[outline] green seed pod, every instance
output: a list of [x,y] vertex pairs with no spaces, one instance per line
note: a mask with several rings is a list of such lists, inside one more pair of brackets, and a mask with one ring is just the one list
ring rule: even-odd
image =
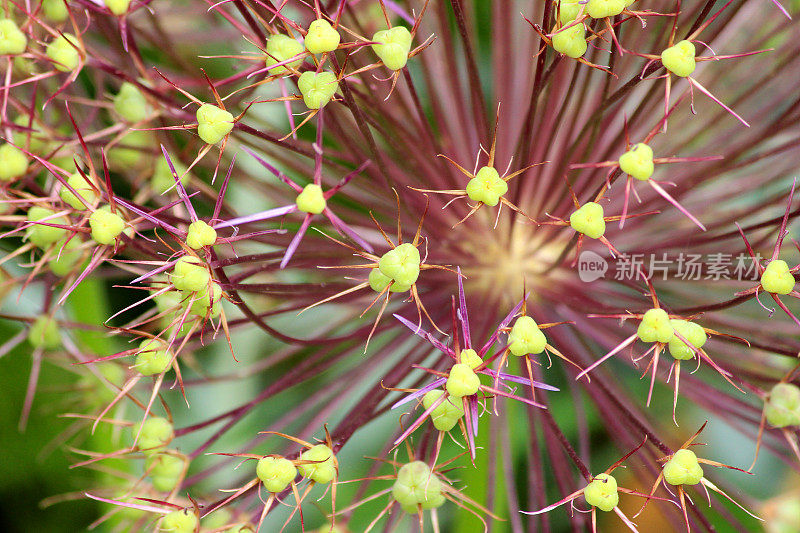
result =
[[547,340],[544,334],[539,328],[534,319],[528,316],[521,316],[515,322],[509,334],[509,349],[512,354],[516,356],[523,356],[531,354],[538,354],[543,352],[547,344]]
[[151,455],[163,451],[166,447],[174,438],[174,429],[172,424],[166,418],[150,416],[140,425],[135,427],[133,431],[134,435],[139,434],[138,444],[138,449],[146,455]]
[[580,10],[581,4],[579,4],[579,0],[555,0],[554,3],[559,5],[559,19],[562,25],[565,25],[574,20],[577,16]]
[[197,110],[196,115],[198,123],[198,134],[205,143],[213,145],[218,143],[224,139],[232,130],[234,126],[234,118],[232,114],[225,110],[211,104],[205,103]]
[[[42,249],[46,248],[50,245],[66,237],[67,231],[66,229],[38,224],[30,226],[26,231],[26,239],[38,247]],[[27,221],[39,221],[52,216],[56,212],[50,209],[38,206],[33,206],[28,210],[27,217]],[[69,222],[65,217],[57,217],[51,218],[43,222],[68,226]]]
[[211,277],[209,271],[199,258],[192,256],[183,256],[175,263],[172,274],[172,283],[178,290],[192,292],[201,292],[206,290]]
[[569,219],[570,225],[574,230],[593,239],[597,239],[604,235],[606,227],[603,208],[600,204],[593,202],[587,202],[571,214]]
[[692,74],[696,67],[696,49],[693,43],[687,40],[683,40],[661,52],[661,60],[665,68],[672,73],[680,77],[687,77]]
[[68,172],[77,172],[77,168],[74,161],[73,156],[69,155],[57,155],[59,154],[53,156],[50,160],[52,164]]
[[83,198],[89,205],[93,205],[97,200],[99,196],[95,190],[80,173],[76,172],[68,178],[67,183],[74,189],[78,196],[71,191],[66,187],[62,187],[59,193],[60,198],[66,203],[76,210],[82,211],[87,209],[86,205],[78,197]]
[[201,317],[217,318],[221,313],[221,305],[222,291],[218,283],[212,281],[202,290],[184,300],[186,304],[192,301],[191,313]]
[[189,225],[187,232],[186,244],[193,249],[199,249],[205,246],[209,246],[215,243],[217,236],[217,231],[202,220],[197,220]]
[[163,517],[159,527],[159,531],[173,533],[194,533],[199,526],[199,519],[194,513],[188,509],[184,509],[171,512]]
[[327,20],[321,19],[317,19],[311,22],[304,40],[305,48],[313,54],[317,54],[330,52],[336,49],[339,45],[341,37],[337,30],[335,30]]
[[[267,67],[286,61],[304,52],[304,45],[289,36],[281,34],[277,34],[270,37],[267,42],[266,49],[267,55],[265,62]],[[303,62],[303,58],[300,58],[283,65],[269,69],[269,74],[274,75],[287,74],[291,74],[291,69],[297,69]]]
[[80,263],[83,257],[83,251],[79,249],[82,243],[78,236],[74,236],[70,241],[56,243],[54,250],[48,261],[48,266],[52,273],[60,277],[66,276]]
[[55,68],[62,72],[73,72],[81,66],[82,57],[84,53],[81,44],[75,36],[69,33],[65,33],[55,38],[46,48],[46,54],[53,62]]
[[[431,412],[431,419],[434,425],[437,430],[446,432],[451,430],[458,424],[459,418],[452,416],[447,416],[446,414],[442,414],[436,415],[435,413],[438,409]],[[450,399],[445,401],[451,401]]]
[[22,150],[13,145],[4,142],[0,147],[0,181],[12,181],[25,175],[28,169],[29,162],[28,157]]
[[380,259],[378,265],[380,272],[385,276],[393,279],[402,286],[412,286],[417,280],[420,272],[421,258],[418,250],[412,243],[404,243],[397,246],[393,249],[385,253]]
[[460,362],[467,365],[474,370],[484,363],[482,359],[474,349],[469,348],[461,350],[460,355]]
[[141,90],[135,85],[129,82],[123,82],[118,93],[114,98],[113,103],[115,112],[125,120],[131,123],[142,121],[148,116],[149,112],[147,100]]
[[[161,323],[166,334],[171,334],[176,328],[178,323],[183,315],[185,308],[162,318]],[[194,322],[193,317],[189,316],[180,326],[177,336],[183,336],[188,335],[194,327]]]
[[619,499],[617,482],[614,477],[608,474],[602,473],[594,477],[584,490],[584,498],[589,505],[598,508],[604,512],[608,512],[614,509],[618,505]]
[[[175,188],[175,180],[172,175],[168,162],[162,157],[157,160],[150,182],[152,189],[159,194],[163,194],[168,190]],[[177,160],[173,160],[173,165],[181,183],[184,187],[188,184],[190,175],[186,173],[187,167]]]
[[170,492],[176,488],[180,482],[180,477],[176,478],[168,476],[150,476],[152,486],[156,490],[160,492]]
[[703,471],[693,451],[686,449],[679,449],[667,462],[663,468],[663,472],[664,480],[671,485],[675,486],[682,485],[695,485],[700,482],[703,476]]
[[370,45],[375,53],[388,69],[395,71],[399,70],[406,66],[413,38],[408,29],[402,26],[397,26],[387,30],[377,31],[373,36],[372,41],[379,43]]
[[263,484],[265,489],[272,493],[279,493],[287,488],[297,475],[297,469],[291,461],[283,457],[266,456],[259,460],[256,467],[256,474]]
[[428,465],[421,461],[415,461],[402,466],[398,472],[396,480],[392,488],[392,494],[395,500],[409,513],[418,513],[418,505],[425,509],[432,509],[441,506],[445,500],[442,490],[442,484],[439,478],[433,473]]
[[89,219],[89,223],[91,228],[91,234],[94,241],[101,245],[113,245],[125,229],[125,221],[118,213],[112,213],[109,206],[104,206],[95,210],[91,215]]
[[302,191],[296,198],[296,203],[298,210],[306,213],[315,214],[319,214],[323,212],[326,207],[326,201],[322,190],[320,186],[315,184],[307,184]]
[[468,183],[465,189],[468,196],[471,200],[484,203],[489,206],[496,206],[500,199],[508,190],[508,186],[506,182],[500,178],[497,170],[492,167],[484,166],[477,173]]
[[336,476],[336,467],[334,463],[334,457],[331,449],[326,444],[318,444],[307,450],[300,455],[299,459],[305,461],[317,461],[314,463],[303,464],[296,466],[302,476],[313,480],[318,483],[325,484],[331,482]]
[[778,383],[771,389],[765,405],[765,417],[771,426],[780,428],[800,425],[800,388],[794,384],[786,383]]
[[146,339],[140,344],[134,367],[143,375],[147,376],[160,374],[166,372],[170,367],[172,357],[172,353],[166,349],[166,345],[162,341],[154,339]]
[[552,45],[555,50],[572,58],[576,59],[581,57],[586,53],[588,46],[585,35],[585,26],[581,22],[563,30],[559,30],[552,36]]
[[795,280],[786,262],[782,260],[775,259],[770,261],[767,265],[761,277],[760,283],[763,289],[769,293],[781,295],[786,295],[794,290]]
[[[459,419],[464,416],[464,412],[461,400],[448,397],[431,412],[430,416],[435,428],[440,431],[449,431],[457,424]],[[427,392],[423,397],[422,403],[425,410],[429,409],[444,393],[440,388]]]
[[127,13],[130,5],[131,0],[103,0],[107,8],[115,15],[120,16]]
[[32,347],[47,350],[52,350],[61,346],[61,339],[56,321],[51,316],[42,315],[37,318],[28,331],[28,340]]
[[773,498],[765,507],[763,516],[766,520],[764,529],[768,533],[797,533],[800,529],[800,498],[794,493],[787,491]]
[[36,130],[37,122],[35,119],[30,127],[32,129],[28,131],[29,125],[29,117],[26,115],[20,115],[14,120],[14,124],[26,128],[26,131],[13,130],[12,135],[12,140],[14,145],[24,148],[27,146],[27,151],[38,154],[37,155],[50,151],[50,144],[46,137]]
[[21,31],[13,20],[9,19],[0,19],[0,55],[15,55],[22,54],[25,50],[27,46],[27,36]]
[[185,298],[181,292],[173,291],[168,291],[157,295],[153,299],[160,314],[171,310],[175,310]]
[[42,12],[47,19],[53,22],[59,23],[67,20],[69,13],[65,0],[43,0],[42,5]]
[[153,487],[160,492],[170,492],[178,486],[183,477],[186,465],[186,458],[182,456],[171,453],[156,453],[149,456],[145,463],[145,468],[152,482]]
[[[704,329],[699,325],[695,323],[677,319],[672,319],[670,322],[674,330],[690,342],[691,345],[698,349],[702,348],[707,340],[707,335]],[[673,336],[668,345],[670,353],[676,360],[687,360],[691,359],[695,356],[695,352],[684,342],[676,336]]]
[[621,171],[627,174],[638,180],[645,181],[651,177],[654,171],[653,152],[649,146],[643,143],[638,143],[629,148],[631,149],[620,156],[618,161]]
[[152,159],[149,153],[155,146],[156,138],[152,132],[148,131],[131,131],[121,138],[119,143],[110,148],[107,153],[108,159],[112,167],[120,171],[130,169],[128,168],[139,169],[146,168],[151,163]]
[[39,74],[40,71],[36,63],[32,60],[21,55],[18,55],[13,57],[13,66],[14,72],[23,76],[33,76]]
[[451,369],[445,385],[448,393],[455,398],[460,398],[466,396],[470,396],[478,392],[480,385],[480,381],[478,376],[470,366],[462,363],[456,363]]
[[585,11],[591,18],[597,19],[609,17],[613,17],[620,14],[624,10],[627,5],[625,0],[588,0]]
[[335,75],[331,72],[325,71],[319,73],[308,71],[302,74],[298,80],[298,86],[306,106],[310,109],[320,109],[329,103],[338,88],[338,81]]
[[[393,280],[381,272],[379,268],[373,268],[370,272],[368,279],[371,288],[376,292],[382,292]],[[391,285],[389,291],[393,293],[397,293],[409,291],[412,285],[404,285],[395,281],[395,283]]]
[[370,272],[368,277],[368,281],[372,290],[379,293],[386,289],[386,288],[393,280],[387,276],[382,273],[379,268],[373,268]]
[[650,309],[645,313],[637,330],[637,335],[641,341],[648,343],[655,342],[667,343],[672,340],[674,333],[673,327],[667,313],[662,309]]

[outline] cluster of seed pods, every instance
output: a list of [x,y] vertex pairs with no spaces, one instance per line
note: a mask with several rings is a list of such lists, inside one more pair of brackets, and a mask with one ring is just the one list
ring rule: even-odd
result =
[[[645,375],[652,369],[646,405],[650,405],[661,353],[669,353],[674,386],[672,417],[676,424],[681,361],[705,362],[734,389],[747,388],[703,349],[711,336],[733,336],[701,325],[697,313],[670,312],[659,300],[652,280],[639,270],[635,283],[650,299],[644,312],[592,314],[588,317],[638,321],[636,331],[585,368],[559,350],[543,331],[571,321],[539,323],[528,308],[529,290],[521,283],[516,305],[501,308],[491,329],[470,323],[462,265],[432,263],[427,250],[439,244],[427,237],[425,221],[431,198],[452,197],[441,210],[462,199],[469,208],[448,230],[468,240],[471,224],[483,224],[488,234],[505,231],[499,221],[506,206],[517,224],[562,227],[572,232],[576,262],[582,245],[597,239],[614,258],[623,254],[607,237],[607,223],[661,215],[658,211],[628,213],[630,196],[642,182],[702,231],[707,228],[655,179],[657,166],[721,160],[721,156],[657,156],[651,145],[658,134],[664,136],[678,106],[696,87],[749,128],[749,124],[693,77],[698,63],[744,57],[763,52],[698,56],[697,39],[731,3],[727,3],[677,41],[680,1],[671,14],[638,9],[632,0],[548,1],[543,18],[551,27],[531,23],[540,45],[537,55],[557,53],[614,77],[613,67],[587,61],[587,51],[605,42],[613,53],[647,59],[641,75],[663,66],[665,87],[663,115],[631,118],[631,128],[651,128],[640,142],[630,143],[626,118],[619,154],[606,161],[568,161],[566,185],[573,208],[561,216],[523,211],[510,179],[531,179],[530,170],[551,163],[525,161],[514,172],[498,164],[498,132],[506,109],[498,104],[489,144],[478,146],[474,170],[457,162],[473,146],[432,157],[459,178],[450,189],[411,186],[391,193],[397,204],[397,232],[387,232],[369,210],[375,227],[355,224],[344,215],[343,188],[369,168],[386,166],[380,154],[352,165],[332,164],[324,149],[326,128],[342,127],[332,108],[349,108],[364,72],[390,72],[387,101],[401,78],[411,80],[409,61],[436,44],[433,34],[421,43],[418,35],[429,6],[425,0],[410,15],[394,2],[377,0],[382,28],[368,38],[341,24],[348,1],[329,12],[316,0],[308,17],[295,17],[266,1],[241,11],[242,20],[264,34],[257,54],[225,57],[249,66],[232,79],[257,80],[222,97],[217,90],[226,85],[203,74],[207,88],[156,70],[157,76],[121,76],[110,101],[100,107],[115,124],[94,132],[71,111],[82,100],[63,98],[88,70],[116,72],[82,31],[78,15],[116,21],[121,46],[141,63],[127,18],[149,9],[146,1],[68,2],[45,0],[34,9],[15,4],[17,13],[0,20],[0,55],[8,57],[3,106],[4,141],[0,146],[3,238],[21,241],[2,263],[26,253],[34,259],[20,286],[41,278],[58,290],[54,303],[13,342],[28,340],[36,355],[64,350],[103,381],[104,403],[90,418],[93,431],[101,423],[130,428],[131,440],[119,451],[91,455],[81,466],[127,455],[143,459],[144,468],[131,493],[146,485],[141,499],[92,494],[88,497],[135,512],[137,525],[154,521],[161,532],[260,531],[273,508],[291,497],[293,509],[281,526],[290,528],[316,484],[331,493],[328,532],[364,502],[388,493],[391,500],[368,526],[370,530],[395,507],[438,529],[438,510],[448,502],[472,511],[481,521],[500,518],[458,488],[446,468],[458,459],[474,463],[481,450],[476,441],[482,417],[498,413],[501,398],[547,412],[546,394],[562,392],[541,380],[540,357],[556,356],[587,386],[598,365],[640,340],[650,348],[634,361],[650,356]],[[329,432],[324,418],[315,422],[326,438],[313,442],[265,428],[264,435],[279,435],[295,450],[268,454],[221,452],[216,455],[256,462],[254,476],[222,498],[193,500],[185,484],[200,452],[184,453],[177,444],[191,429],[175,427],[170,408],[158,401],[174,371],[174,386],[185,392],[183,372],[197,363],[187,345],[224,336],[235,360],[237,353],[229,329],[248,319],[284,342],[303,341],[274,330],[244,302],[224,267],[236,264],[248,245],[288,233],[283,224],[255,230],[253,224],[277,222],[294,213],[302,218],[290,241],[278,251],[279,268],[291,275],[309,265],[300,243],[315,222],[329,245],[360,261],[317,266],[366,274],[338,290],[290,308],[302,322],[320,305],[351,300],[358,291],[372,292],[359,320],[374,307],[378,310],[358,344],[368,359],[370,341],[385,323],[401,324],[406,338],[418,337],[441,358],[433,368],[409,362],[410,375],[425,375],[414,387],[379,384],[383,390],[405,394],[390,406],[418,411],[412,423],[402,417],[388,451],[405,444],[408,461],[385,460],[394,473],[341,481],[338,452],[347,440]],[[56,314],[78,287],[109,265],[134,276],[126,282],[148,295],[117,314],[142,305],[151,311],[114,331],[135,341],[132,348],[89,357],[65,343]],[[675,451],[658,441],[661,469],[649,493],[619,486],[612,472],[640,448],[627,454],[604,473],[593,475],[564,437],[561,443],[585,481],[585,486],[532,516],[583,497],[595,524],[597,511],[614,512],[634,532],[637,525],[618,508],[620,492],[679,506],[689,529],[685,488],[699,485],[732,499],[704,476],[701,464],[739,469],[699,457],[690,449],[701,430]],[[303,186],[246,146],[241,150],[293,192],[290,203],[245,215],[231,210],[224,196],[237,177],[238,135],[244,132],[299,151],[297,138],[314,130],[305,155],[313,161],[312,175]],[[756,455],[765,426],[780,430],[800,462],[796,429],[800,424],[800,389],[792,370],[766,390],[749,387],[764,402]],[[770,260],[758,264],[759,284],[734,296],[743,299],[768,293],[797,326],[800,321],[778,296],[799,297],[794,276],[798,270],[779,257],[792,213],[793,186]],[[626,49],[617,35],[623,22],[666,16],[674,21],[660,52]],[[392,481],[390,489],[337,510],[337,485],[354,481]],[[285,106],[288,128],[274,136],[247,126],[246,119],[265,106]],[[434,275],[452,290],[449,309],[427,307],[423,278]],[[197,152],[159,144],[154,134],[173,130],[201,139]],[[570,171],[596,171],[595,193],[582,203],[573,190]],[[225,106],[235,94],[264,85],[281,95],[252,99],[235,114]],[[115,418],[143,381],[151,384],[134,421]],[[440,461],[445,436],[458,427],[463,454]],[[409,193],[420,210],[414,233],[401,225]],[[58,80],[41,104],[55,110],[48,121],[38,115],[37,87]],[[422,454],[413,451],[414,433],[423,425],[435,436]],[[385,313],[393,294],[402,295],[417,314]],[[142,174],[121,192],[117,172],[122,168]],[[334,186],[324,189],[330,166],[346,169]],[[672,77],[686,80],[686,92],[672,102]],[[621,214],[607,217],[603,204],[611,199],[622,204]],[[27,419],[36,389],[32,379],[22,418]],[[371,57],[365,67],[348,66],[354,55]],[[381,128],[354,115],[355,128]],[[23,90],[32,92],[32,112],[22,105]],[[483,345],[473,344],[479,328],[488,333]],[[148,243],[163,243],[157,254],[146,254]],[[193,174],[201,169],[210,173],[210,185]],[[208,9],[223,11],[237,2],[221,2]],[[452,319],[452,330],[440,326],[442,315]],[[194,95],[202,90],[213,95],[213,103]],[[656,494],[662,481],[677,489]],[[7,121],[9,97],[17,118]],[[207,165],[206,155],[219,152],[215,164]],[[739,230],[749,253],[756,258],[743,230]],[[292,108],[306,115],[297,125]],[[505,371],[513,363],[522,375]],[[623,175],[624,188],[613,185]],[[342,146],[328,147],[337,156]]]

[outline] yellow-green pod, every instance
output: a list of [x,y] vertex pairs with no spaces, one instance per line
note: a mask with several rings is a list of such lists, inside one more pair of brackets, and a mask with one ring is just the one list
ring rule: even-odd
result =
[[[269,37],[266,47],[267,56],[265,62],[267,67],[286,61],[304,52],[304,45],[296,40],[284,34],[277,34]],[[290,74],[292,69],[297,69],[303,62],[303,58],[301,57],[284,65],[268,69],[271,75]]]
[[131,0],[103,0],[107,8],[115,15],[120,16],[127,13],[131,2]]
[[330,52],[336,49],[339,45],[341,37],[337,30],[333,28],[327,20],[323,19],[317,19],[311,22],[304,40],[305,48],[313,54],[317,54]]
[[606,227],[603,208],[600,204],[593,202],[587,202],[582,206],[571,214],[569,219],[570,225],[575,231],[593,239],[597,239],[604,235]]
[[499,203],[500,199],[508,190],[508,185],[499,175],[498,171],[494,167],[483,166],[468,183],[465,189],[467,195],[471,200],[483,203],[491,207],[495,206]]
[[20,149],[13,145],[4,142],[0,147],[0,181],[12,181],[25,175],[27,171],[29,163],[28,156]]
[[323,212],[326,207],[326,201],[322,190],[320,186],[315,184],[307,184],[302,191],[296,198],[296,204],[299,211],[311,214],[319,214]]
[[121,85],[120,90],[113,100],[114,109],[118,115],[127,121],[133,123],[138,122],[144,119],[148,116],[149,112],[147,101],[141,90],[135,85],[129,82],[125,82]]
[[338,81],[336,77],[333,73],[325,71],[319,73],[308,71],[302,74],[298,80],[298,86],[306,106],[311,109],[320,109],[329,103],[338,88]]
[[379,43],[371,45],[372,49],[388,69],[396,71],[402,69],[407,63],[413,37],[407,28],[401,26],[397,26],[393,28],[376,32],[373,36],[372,41]]
[[21,54],[26,50],[27,44],[27,36],[22,32],[14,21],[10,19],[0,19],[0,55],[16,55]]
[[667,70],[680,77],[687,77],[693,73],[696,67],[696,49],[693,43],[687,40],[683,40],[664,50],[661,54],[662,63]]
[[83,50],[79,40],[73,34],[65,33],[55,38],[46,48],[46,54],[53,62],[55,68],[60,71],[65,72],[72,72],[79,68],[82,60]]
[[552,45],[555,50],[568,56],[576,59],[582,57],[586,52],[588,45],[585,36],[585,29],[583,23],[579,23],[562,30],[557,30],[552,39]]
[[626,152],[619,157],[618,163],[622,171],[636,179],[642,181],[648,180],[652,175],[654,171],[653,152],[651,148],[646,144],[642,143],[637,143]]
[[87,209],[86,204],[92,205],[97,201],[99,194],[81,174],[76,172],[68,178],[67,183],[76,192],[74,193],[64,185],[59,192],[60,198],[74,209],[82,211]]
[[202,140],[208,144],[216,144],[223,140],[232,130],[234,126],[234,118],[232,114],[225,110],[211,104],[205,103],[197,110],[196,116],[198,121],[198,134]]
[[58,23],[66,21],[69,15],[69,12],[65,0],[42,0],[42,11],[45,17],[50,21]]

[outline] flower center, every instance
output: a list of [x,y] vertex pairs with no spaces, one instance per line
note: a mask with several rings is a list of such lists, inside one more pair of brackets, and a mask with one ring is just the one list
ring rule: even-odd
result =
[[570,235],[566,231],[551,233],[537,230],[535,226],[527,224],[518,219],[510,231],[492,231],[494,213],[482,209],[474,218],[486,225],[485,231],[468,232],[458,243],[460,250],[453,253],[465,255],[471,259],[463,261],[461,265],[466,293],[482,294],[503,304],[515,305],[522,296],[522,288],[525,281],[531,297],[529,303],[536,300],[538,292],[535,288],[546,282],[549,286],[575,275],[573,270],[557,268],[549,271],[550,267],[556,262],[569,240]]

